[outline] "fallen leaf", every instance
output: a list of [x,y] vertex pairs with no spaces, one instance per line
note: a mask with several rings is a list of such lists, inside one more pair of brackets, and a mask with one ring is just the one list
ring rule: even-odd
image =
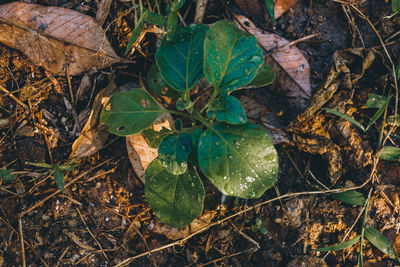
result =
[[179,229],[173,227],[165,224],[158,219],[155,219],[154,225],[150,230],[156,233],[161,234],[167,237],[168,239],[175,240],[184,238],[195,232],[200,230],[210,225],[212,220],[217,214],[217,212],[212,210],[208,210],[203,212],[203,214],[197,218],[189,225],[183,228]]
[[35,4],[28,4],[21,2],[14,2],[0,6],[0,42],[10,47],[20,50],[26,55],[36,64],[43,67],[48,71],[52,73],[60,73],[66,64],[68,68],[69,75],[77,75],[94,67],[98,69],[105,68],[116,62],[128,62],[117,55],[106,38],[105,33],[95,19],[82,13],[61,7],[43,6]]
[[102,148],[108,137],[109,133],[105,125],[100,124],[100,114],[103,107],[108,101],[109,98],[117,89],[113,79],[105,88],[101,90],[99,94],[96,96],[90,116],[83,129],[81,134],[75,141],[72,146],[72,151],[69,158],[73,158],[89,156],[95,153]]
[[293,5],[297,3],[297,0],[276,0],[274,7],[275,18],[277,19],[278,18],[290,9]]
[[273,66],[276,76],[275,82],[271,86],[276,92],[289,97],[311,99],[310,72],[309,63],[301,51],[298,47],[288,45],[289,41],[275,34],[269,33],[265,33],[260,29],[257,28],[254,23],[244,16],[240,15],[234,15],[240,26],[245,28],[245,30],[254,35],[264,50],[269,54],[266,59],[266,62]]
[[[126,145],[128,153],[129,158],[132,166],[138,178],[145,184],[145,178],[144,174],[147,167],[158,155],[157,148],[152,148],[141,133],[132,135],[126,137]],[[173,125],[173,119],[171,115],[167,113],[164,113],[157,119],[151,127],[155,131],[160,131],[164,127],[168,129],[171,129]]]
[[96,250],[96,249],[90,246],[83,242],[82,242],[80,238],[74,234],[70,232],[69,233],[68,231],[67,236],[71,238],[72,241],[77,245],[83,249],[88,250]]

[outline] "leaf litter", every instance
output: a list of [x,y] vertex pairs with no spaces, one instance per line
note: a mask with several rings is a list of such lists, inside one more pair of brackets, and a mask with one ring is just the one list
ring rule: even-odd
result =
[[[252,255],[257,255],[257,260],[255,261],[253,256],[249,259],[247,254],[245,257],[237,256],[230,260],[229,257],[222,260],[231,264],[235,261],[244,262],[251,265],[255,265],[261,262],[280,263],[287,262],[291,259],[289,266],[298,266],[306,262],[312,263],[312,255],[308,258],[291,254],[286,254],[285,249],[274,249],[274,246],[283,242],[294,245],[290,253],[303,251],[303,247],[307,248],[320,246],[322,239],[324,245],[335,244],[338,242],[337,236],[341,240],[344,231],[349,228],[357,214],[358,210],[353,208],[345,208],[336,201],[325,201],[318,198],[311,199],[302,199],[304,208],[295,212],[289,212],[289,217],[282,209],[291,210],[294,204],[284,201],[282,208],[278,210],[279,205],[271,205],[264,209],[258,210],[258,214],[247,213],[247,219],[251,220],[252,216],[261,215],[269,219],[269,233],[266,237],[254,236],[244,228],[240,230],[255,240],[263,243],[269,249],[263,249],[262,253],[256,252]],[[37,242],[33,240],[43,240],[43,244],[37,248],[40,256],[46,257],[46,261],[53,263],[57,261],[62,250],[54,250],[55,244],[60,245],[64,245],[64,248],[71,246],[66,252],[62,262],[66,264],[78,263],[80,252],[86,255],[80,258],[85,262],[85,256],[88,255],[87,259],[94,259],[97,264],[103,261],[92,255],[99,254],[101,258],[100,253],[91,254],[82,247],[91,248],[97,248],[97,244],[92,240],[90,236],[80,231],[70,231],[66,232],[65,236],[73,236],[68,233],[73,233],[76,238],[73,244],[69,242],[60,243],[58,239],[53,240],[52,237],[63,236],[62,230],[79,224],[74,213],[70,203],[67,199],[60,198],[59,201],[67,205],[61,205],[57,204],[56,200],[51,201],[50,205],[44,205],[43,209],[50,211],[57,209],[56,216],[58,220],[53,223],[53,219],[48,219],[47,214],[39,212],[40,215],[30,214],[24,218],[24,236],[28,242]],[[233,245],[240,249],[248,245],[240,234],[229,232],[229,225],[222,224],[216,229],[210,229],[207,234],[198,236],[199,242],[195,244],[195,240],[188,240],[188,245],[186,249],[183,253],[188,257],[187,262],[196,263],[217,259],[221,256],[233,254],[235,250],[228,249]],[[110,170],[115,169],[115,166],[122,164],[119,169],[113,177],[114,181],[110,182],[106,182],[109,178],[99,172],[94,184],[86,183],[84,190],[91,193],[87,195],[85,192],[72,191],[72,197],[77,198],[85,205],[87,205],[85,198],[90,200],[90,204],[93,196],[92,192],[96,192],[97,199],[101,204],[113,205],[113,200],[117,195],[118,203],[125,203],[126,207],[117,205],[112,207],[122,213],[124,209],[129,206],[129,202],[122,202],[123,196],[119,195],[119,192],[127,194],[124,188],[131,188],[131,193],[133,188],[140,188],[140,184],[136,183],[134,179],[126,179],[126,168],[129,174],[129,161],[127,162],[122,160],[106,166]],[[395,250],[398,252],[400,241],[396,241],[396,222],[386,220],[389,213],[396,219],[396,213],[388,203],[391,202],[398,206],[398,181],[387,176],[395,177],[397,175],[394,169],[398,165],[388,165],[396,162],[384,162],[384,167],[380,167],[389,172],[389,169],[394,170],[393,173],[384,175],[380,178],[384,181],[382,192],[387,196],[387,199],[382,195],[376,195],[376,210],[372,211],[376,213],[374,220],[377,224],[376,229],[383,233],[392,244]],[[122,217],[117,216],[113,217],[110,212],[105,212],[106,208],[99,208],[96,203],[96,206],[89,205],[87,216],[83,212],[85,220],[89,221],[93,218],[93,229],[99,229],[96,236],[104,248],[116,249],[118,231],[117,228],[125,229],[129,228],[126,222],[119,225],[112,224],[120,221]],[[149,244],[152,248],[155,241],[158,248],[157,239],[151,233],[145,230],[150,228],[149,219],[146,220],[146,214],[145,209],[141,210],[138,208],[133,212],[133,216],[136,216],[144,211],[139,220],[144,220],[144,227],[140,228],[142,224],[136,219],[132,225],[144,233]],[[135,246],[128,252],[135,255],[139,252],[149,250],[143,246],[134,245],[138,243],[143,244],[143,240],[132,231],[127,233],[129,242]],[[39,235],[35,239],[34,234],[35,230],[31,230],[27,222],[33,221],[49,230],[46,236],[51,238],[47,240]],[[326,260],[330,263],[335,262],[351,261],[351,257],[333,252]],[[8,201],[2,196],[2,206],[11,208],[13,210],[18,210],[19,204],[14,201]],[[176,237],[166,236],[172,239],[184,237],[191,233],[195,232],[196,229],[189,227],[185,229],[185,234]],[[295,243],[297,235],[293,237],[292,232],[303,231],[302,235],[304,242]],[[199,257],[199,250],[194,249],[193,245],[204,247],[208,253],[207,259],[202,253]],[[299,228],[295,227],[290,228],[290,216],[295,217],[296,225],[298,221],[303,225]],[[8,264],[10,259],[9,254],[3,254],[0,258],[0,262],[4,261]],[[136,262],[139,266],[148,263],[147,257],[141,261]],[[116,258],[122,260],[130,255],[122,253]],[[13,259],[18,258],[18,253],[13,253],[9,249],[7,253],[11,253]],[[175,258],[169,256],[168,261],[178,265]],[[241,220],[234,220],[234,225],[242,226]],[[101,152],[89,158],[94,161],[97,155],[105,156]],[[1,233],[1,240],[6,240],[10,237]],[[28,248],[26,251],[27,255],[32,255],[36,257]],[[125,179],[128,184],[118,184],[118,182]],[[30,184],[23,179],[19,178],[26,186]],[[278,184],[280,190],[285,190],[285,186]],[[48,248],[48,252],[41,249],[41,246]],[[168,233],[173,230],[159,232],[162,234]],[[164,254],[170,254],[176,257],[176,253],[173,252]],[[83,250],[76,249],[75,247],[80,245]],[[2,228],[5,228],[9,233],[9,229],[2,224]],[[138,195],[135,194],[134,198],[138,198],[143,202]],[[85,245],[75,241],[80,239]],[[46,228],[50,222],[53,227]],[[307,224],[304,223],[304,218],[307,218]],[[356,235],[351,235],[349,239],[354,238]],[[12,221],[13,217],[8,213],[9,217]],[[44,197],[38,192],[39,198]],[[127,217],[131,220],[135,217]],[[101,228],[106,225],[109,228]],[[112,252],[105,251],[110,255]],[[272,255],[266,253],[277,253]],[[287,260],[281,258],[286,256]],[[208,225],[206,220],[206,224],[201,227]],[[376,253],[371,254],[375,257]],[[161,258],[166,256],[160,255]],[[320,261],[318,264],[323,265]],[[61,101],[59,105],[63,105]],[[69,178],[67,174],[67,182]],[[303,230],[304,226],[307,230]],[[220,252],[226,254],[218,254]],[[285,181],[289,183],[292,181]]]

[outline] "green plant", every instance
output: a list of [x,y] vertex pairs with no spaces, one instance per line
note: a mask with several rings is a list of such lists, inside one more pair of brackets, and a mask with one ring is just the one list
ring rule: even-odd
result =
[[68,171],[72,171],[74,167],[78,165],[74,163],[80,159],[78,158],[75,159],[65,164],[61,165],[56,164],[52,165],[44,162],[38,163],[34,163],[28,162],[29,165],[42,168],[47,171],[51,171],[50,172],[54,178],[56,184],[62,193],[64,193],[64,184],[65,186],[64,179],[64,172]]
[[358,260],[358,266],[363,267],[363,242],[364,238],[368,240],[371,244],[387,255],[392,259],[396,261],[397,264],[400,264],[400,260],[395,251],[389,240],[383,235],[373,227],[366,224],[366,220],[368,215],[369,206],[369,202],[370,198],[368,198],[364,205],[364,215],[363,220],[361,226],[361,233],[354,238],[336,245],[320,248],[313,250],[314,251],[322,252],[343,250],[352,246],[359,242],[360,242],[360,252]]
[[252,231],[256,233],[258,230],[261,234],[266,235],[268,232],[267,227],[267,223],[266,221],[262,221],[260,218],[256,218],[255,222],[251,227]]
[[[145,173],[145,193],[148,201],[155,214],[164,222],[178,228],[186,226],[202,213],[205,194],[201,178],[204,174],[223,194],[244,198],[257,198],[276,183],[278,168],[278,156],[269,136],[265,130],[254,124],[248,122],[244,109],[238,99],[231,95],[232,92],[256,82],[261,85],[271,83],[275,77],[271,67],[265,64],[262,51],[255,37],[238,29],[233,22],[220,21],[210,28],[205,25],[191,25],[186,28],[177,26],[173,39],[163,38],[155,56],[160,78],[179,96],[176,105],[177,110],[165,110],[146,90],[134,89],[114,94],[101,112],[101,122],[107,125],[109,131],[115,134],[124,136],[142,132],[153,147],[158,147],[158,157],[148,167]],[[209,101],[199,107],[194,106],[192,90],[203,76],[213,87]],[[183,119],[177,120],[175,129],[171,131],[164,129],[158,133],[147,129],[162,113],[170,113]]]

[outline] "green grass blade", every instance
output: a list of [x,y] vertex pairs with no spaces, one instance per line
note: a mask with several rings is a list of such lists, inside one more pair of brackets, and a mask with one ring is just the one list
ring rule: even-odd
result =
[[363,125],[354,119],[338,111],[328,108],[322,108],[322,110],[324,110],[335,115],[340,117],[349,121],[358,127],[365,132],[366,130]]
[[359,235],[354,238],[344,242],[340,243],[336,245],[326,247],[322,248],[314,249],[313,251],[321,252],[336,251],[345,249],[350,247],[357,243],[360,239],[360,235]]

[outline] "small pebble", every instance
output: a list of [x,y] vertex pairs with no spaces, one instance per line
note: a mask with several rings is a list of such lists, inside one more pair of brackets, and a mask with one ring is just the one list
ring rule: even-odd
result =
[[62,117],[61,119],[61,123],[64,124],[67,122],[67,118],[66,117]]

